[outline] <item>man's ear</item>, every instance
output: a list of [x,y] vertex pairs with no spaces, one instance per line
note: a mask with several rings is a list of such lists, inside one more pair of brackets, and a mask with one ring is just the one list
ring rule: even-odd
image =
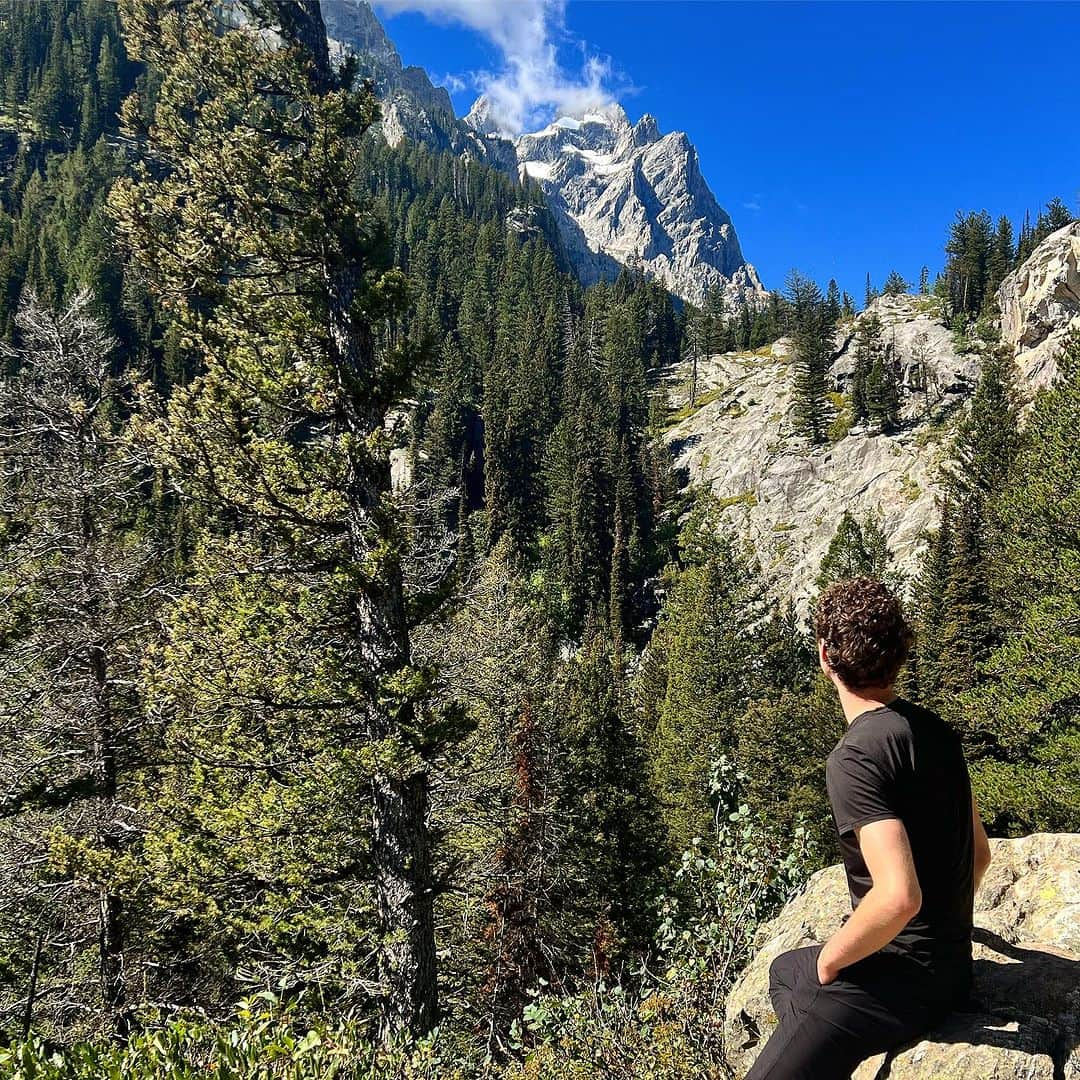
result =
[[819,639],[817,643],[818,647],[818,657],[820,666],[823,673],[827,676],[832,676],[832,670],[829,664],[825,648],[825,644],[823,639]]

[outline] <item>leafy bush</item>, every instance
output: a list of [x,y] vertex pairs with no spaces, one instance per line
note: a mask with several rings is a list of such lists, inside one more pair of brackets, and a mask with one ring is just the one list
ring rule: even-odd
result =
[[683,854],[672,893],[660,898],[661,923],[657,933],[654,963],[643,966],[636,994],[601,984],[588,993],[571,998],[539,999],[525,1011],[527,1033],[537,1043],[523,1064],[510,1072],[510,1079],[627,1077],[636,1080],[686,1080],[727,1076],[723,1050],[724,1000],[751,955],[756,929],[779,910],[817,866],[813,846],[800,826],[792,837],[781,837],[743,802],[741,796],[748,778],[725,756],[713,763],[709,783],[716,831],[709,839],[697,838]]
[[38,1038],[0,1050],[0,1074],[13,1080],[264,1080],[426,1080],[437,1077],[447,1080],[476,1074],[458,1071],[441,1055],[436,1038],[407,1047],[383,1047],[370,1040],[370,1027],[349,1020],[299,1031],[274,995],[265,992],[240,1005],[232,1022],[218,1025],[198,1016],[179,1017],[158,1025],[150,1025],[122,1044],[82,1043],[61,1050],[49,1048]]

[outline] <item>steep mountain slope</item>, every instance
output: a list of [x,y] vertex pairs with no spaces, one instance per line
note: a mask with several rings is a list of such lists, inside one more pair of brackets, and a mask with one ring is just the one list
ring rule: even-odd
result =
[[654,117],[646,115],[634,126],[617,104],[579,118],[563,118],[538,133],[523,135],[513,144],[500,135],[482,97],[463,121],[455,118],[447,90],[434,87],[424,70],[405,66],[367,0],[320,0],[333,49],[358,56],[361,75],[373,79],[383,102],[382,132],[393,146],[403,139],[416,139],[538,182],[548,199],[569,264],[584,284],[613,279],[624,265],[634,265],[681,297],[699,304],[709,290],[720,289],[730,304],[754,301],[765,294],[755,270],[743,257],[731,219],[717,201],[701,173],[697,153],[684,132],[661,135]]
[[[588,284],[609,276],[609,261],[636,266],[684,299],[700,304],[708,292],[719,288],[730,303],[754,302],[765,294],[755,270],[743,257],[731,218],[719,205],[701,173],[696,151],[686,134],[677,132],[661,135],[655,118],[647,114],[632,126],[622,108],[615,104],[577,118],[563,117],[539,132],[520,136],[514,143],[521,173],[537,181],[547,195],[560,226],[566,247],[580,278]],[[490,139],[492,126],[482,98],[465,121]]]
[[[950,429],[978,379],[979,359],[975,353],[957,353],[951,334],[936,318],[931,301],[916,296],[878,299],[869,310],[879,316],[902,369],[902,425],[892,435],[856,427],[830,445],[811,449],[795,432],[791,411],[793,371],[790,346],[785,340],[756,353],[723,354],[698,363],[699,407],[675,423],[666,435],[678,464],[690,482],[708,485],[726,506],[729,520],[749,541],[780,593],[793,595],[803,612],[821,560],[845,509],[862,519],[872,514],[883,529],[899,569],[912,573],[917,565],[924,531],[936,522],[937,472]],[[846,388],[852,371],[854,327],[865,313],[843,331],[830,375],[837,394]],[[677,408],[687,405],[689,369],[682,364],[668,373],[669,402]],[[921,364],[929,368],[928,390],[914,374]]]
[[364,0],[319,0],[332,52],[338,56],[347,54],[357,57],[359,76],[373,81],[380,99],[382,114],[381,129],[389,144],[396,147],[405,139],[423,142],[437,149],[446,150],[480,161],[509,173],[516,169],[516,158],[512,145],[507,140],[482,138],[457,118],[447,89],[433,85],[427,73],[420,67],[403,65],[396,48],[369,4]]
[[[785,340],[756,353],[730,353],[699,360],[697,407],[689,409],[689,364],[676,365],[666,375],[668,398],[675,420],[665,436],[688,482],[709,486],[725,506],[731,524],[746,537],[781,594],[791,594],[804,614],[817,569],[844,511],[877,519],[899,569],[911,573],[918,567],[926,531],[937,524],[940,469],[951,434],[977,383],[981,362],[978,352],[958,352],[954,336],[941,322],[936,301],[926,296],[880,297],[841,332],[829,376],[839,406],[854,368],[854,329],[863,318],[877,313],[900,369],[901,425],[891,435],[860,427],[837,428],[832,444],[812,449],[795,432],[791,414],[792,354]],[[1080,222],[1074,222],[1046,238],[999,289],[1003,341],[1014,348],[1018,391],[1027,398],[1055,377],[1054,357],[1066,333],[1080,327]]]

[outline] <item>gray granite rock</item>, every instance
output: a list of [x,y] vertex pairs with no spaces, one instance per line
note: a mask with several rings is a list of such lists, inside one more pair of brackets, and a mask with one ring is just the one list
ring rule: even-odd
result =
[[[1080,834],[1036,834],[1020,840],[991,840],[993,862],[976,897],[975,984],[970,1011],[959,1013],[915,1045],[863,1062],[852,1080],[1077,1080],[1080,1070]],[[749,1068],[777,1022],[767,993],[769,964],[781,951],[827,940],[851,909],[842,867],[834,866],[815,874],[805,891],[759,932],[756,955],[730,994],[724,1014],[728,1063],[739,1077]]]
[[1080,330],[1080,220],[1058,230],[1042,241],[1022,265],[1005,279],[997,292],[1003,340],[1015,347],[1017,363],[1023,380],[1029,387],[1036,388],[1052,381],[1056,373],[1055,357],[1066,335],[1072,330]]

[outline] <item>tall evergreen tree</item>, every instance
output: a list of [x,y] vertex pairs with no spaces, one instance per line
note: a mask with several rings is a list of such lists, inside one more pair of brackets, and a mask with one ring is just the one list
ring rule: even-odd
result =
[[[147,492],[146,475],[124,427],[124,414],[133,404],[133,387],[110,373],[111,342],[91,313],[89,296],[81,293],[59,316],[48,312],[30,295],[17,316],[22,346],[12,355],[19,372],[4,385],[0,403],[4,501],[0,569],[7,598],[0,650],[3,751],[0,773],[4,900],[16,902],[16,921],[0,923],[5,955],[19,969],[20,1017],[58,1036],[125,1030],[130,1020],[128,990],[137,987],[138,962],[125,951],[139,913],[131,848],[140,831],[135,800],[154,738],[137,686],[142,652],[149,642],[160,570],[153,520],[139,509]],[[86,1013],[57,1006],[52,1000],[59,990],[85,1002]],[[44,1002],[44,1014],[35,1011],[35,990]]]
[[[124,239],[205,366],[199,378],[173,396],[159,437],[162,459],[184,496],[202,504],[217,523],[206,539],[196,570],[206,584],[204,603],[178,605],[171,624],[173,666],[163,665],[160,702],[173,715],[177,745],[199,755],[232,730],[240,746],[223,743],[199,771],[206,818],[221,798],[270,801],[285,778],[264,758],[281,752],[264,734],[292,729],[296,746],[325,736],[326,754],[300,754],[288,785],[298,799],[321,798],[306,770],[331,768],[358,804],[344,850],[312,863],[307,872],[347,883],[370,869],[378,922],[384,1029],[426,1031],[437,1019],[431,837],[427,828],[428,758],[438,750],[443,729],[426,707],[429,676],[412,665],[400,519],[392,502],[385,419],[409,380],[417,349],[395,336],[393,322],[407,298],[404,277],[390,266],[383,222],[355,197],[359,141],[378,113],[369,90],[348,90],[331,69],[317,4],[251,4],[252,25],[218,35],[209,3],[162,11],[139,0],[127,0],[122,9],[129,51],[162,71],[156,122],[143,129],[138,100],[125,102],[124,121],[153,157],[171,166],[159,176],[144,165],[114,189],[111,204]],[[254,644],[269,633],[282,679]],[[284,802],[279,827],[305,820]],[[246,709],[232,695],[236,685],[247,685],[252,704]],[[235,765],[250,739],[250,767]],[[212,647],[214,639],[233,643],[227,656]],[[259,31],[276,25],[282,46]]]
[[825,441],[827,408],[826,374],[831,357],[833,326],[828,320],[826,308],[817,285],[793,270],[787,280],[787,298],[791,308],[792,329],[791,333],[794,350],[794,413],[797,430],[815,444]]

